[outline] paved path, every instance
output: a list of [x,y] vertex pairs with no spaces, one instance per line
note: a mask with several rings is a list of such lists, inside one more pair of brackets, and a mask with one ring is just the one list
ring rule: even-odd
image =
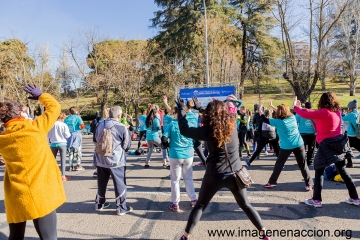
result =
[[[181,211],[177,213],[172,212],[167,208],[170,201],[170,189],[169,170],[163,169],[160,153],[153,153],[154,158],[149,169],[143,169],[145,156],[129,156],[127,164],[128,202],[134,209],[132,213],[122,216],[117,216],[112,181],[109,182],[107,196],[112,205],[105,211],[99,213],[94,211],[94,200],[97,189],[97,182],[92,176],[94,170],[91,166],[93,147],[90,136],[84,136],[83,155],[83,161],[86,171],[68,172],[72,179],[64,184],[67,196],[67,202],[58,209],[58,237],[65,240],[76,239],[167,239],[174,240],[179,239],[185,227],[191,208],[182,182]],[[267,229],[276,230],[328,230],[333,237],[276,237],[272,239],[349,239],[351,231],[343,232],[343,237],[335,237],[334,234],[340,234],[342,230],[351,230],[352,239],[360,239],[360,207],[347,205],[344,200],[348,195],[345,184],[326,181],[323,192],[323,208],[316,209],[302,203],[304,199],[311,197],[311,193],[306,192],[302,177],[292,155],[288,161],[280,177],[277,188],[264,190],[263,186],[267,181],[273,168],[276,156],[261,156],[261,160],[255,160],[250,170],[256,182],[248,191],[250,201],[260,214]],[[255,237],[240,236],[239,230],[244,229],[254,230],[253,226],[244,213],[240,210],[230,192],[223,188],[212,200],[195,229],[191,239],[260,239]],[[3,184],[0,184],[0,239],[7,239],[8,232],[3,203]],[[194,183],[198,193],[204,171],[202,167],[194,166]],[[207,233],[212,230],[234,230],[234,236],[212,237]],[[355,168],[349,169],[357,185],[360,186],[360,162],[355,159]],[[37,239],[37,235],[32,222],[28,222],[26,233],[26,239]],[[0,177],[3,178],[3,168],[1,168]],[[200,160],[196,156],[195,163]],[[310,171],[314,177],[314,170]],[[134,142],[133,149],[137,146]],[[356,188],[360,193],[360,187]]]

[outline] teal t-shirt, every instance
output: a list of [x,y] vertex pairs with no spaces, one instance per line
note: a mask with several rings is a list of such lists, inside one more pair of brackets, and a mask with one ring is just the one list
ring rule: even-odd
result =
[[302,118],[301,116],[297,115],[295,115],[296,120],[298,124],[298,128],[300,133],[309,134],[315,134],[315,130],[313,124],[313,122],[309,119]]
[[280,119],[269,119],[270,123],[270,125],[276,127],[277,134],[279,135],[280,143],[280,148],[282,149],[289,150],[300,147],[304,144],[303,140],[299,132],[295,116],[291,116],[282,120]]
[[186,137],[180,134],[178,122],[176,121],[172,121],[166,129],[163,135],[164,136],[170,139],[169,148],[169,156],[170,158],[179,159],[184,159],[194,157],[193,142],[193,140]]
[[77,115],[71,115],[67,117],[66,117],[64,121],[64,123],[68,126],[70,133],[73,132],[81,131],[80,125],[83,124],[82,118]]
[[160,124],[160,119],[158,118],[154,118],[153,123],[153,127],[151,128],[146,128],[146,140],[155,140],[160,138],[159,134]]
[[50,147],[56,147],[65,146],[68,144],[66,143],[52,143],[51,142]]
[[146,120],[147,116],[143,115],[141,115],[138,120],[139,120],[139,131],[145,131],[146,129]]
[[186,116],[186,118],[188,121],[189,127],[196,127],[197,129],[198,125],[198,120],[199,116],[198,113],[190,111],[189,111]]
[[354,110],[353,111],[347,114],[343,117],[342,118],[343,121],[347,121],[348,123],[347,135],[351,137],[356,137],[357,135],[356,130],[355,132],[357,125],[357,119],[360,111]]
[[165,115],[163,118],[163,126],[164,132],[165,130],[169,125],[173,120],[174,122],[174,118],[173,117],[169,115]]

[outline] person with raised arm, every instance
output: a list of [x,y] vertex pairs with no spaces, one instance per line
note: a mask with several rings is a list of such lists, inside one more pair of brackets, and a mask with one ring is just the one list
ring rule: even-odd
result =
[[280,148],[276,162],[274,167],[273,172],[268,182],[264,187],[267,188],[272,188],[277,186],[277,181],[286,162],[291,153],[294,153],[297,163],[305,182],[305,189],[308,191],[312,190],[313,184],[308,166],[306,162],[304,143],[298,130],[297,123],[294,115],[290,111],[289,107],[284,104],[277,105],[277,107],[273,106],[271,99],[270,101],[270,105],[276,112],[276,119],[269,119],[264,116],[262,110],[260,109],[261,118],[263,122],[275,127],[279,136],[280,142]]
[[226,188],[230,190],[239,206],[245,213],[264,239],[272,239],[265,235],[265,229],[260,216],[248,200],[246,187],[240,190],[233,176],[234,172],[230,169],[234,169],[235,172],[240,170],[242,166],[238,150],[239,143],[237,133],[235,116],[230,113],[225,103],[221,101],[215,100],[211,101],[207,106],[205,110],[202,109],[196,97],[193,97],[194,104],[194,108],[203,114],[202,120],[203,126],[199,127],[191,127],[186,117],[186,108],[183,99],[178,98],[176,102],[178,109],[178,121],[180,134],[186,137],[202,141],[206,141],[209,153],[206,170],[201,186],[198,200],[190,214],[184,233],[179,240],[187,240],[202,216],[202,214],[213,197],[221,188]]
[[295,97],[293,104],[294,111],[300,116],[307,119],[316,120],[315,128],[317,133],[316,140],[319,145],[317,152],[314,159],[315,181],[313,195],[313,197],[305,200],[305,204],[320,208],[322,207],[322,198],[321,194],[324,178],[323,174],[326,167],[334,163],[340,175],[344,181],[348,190],[350,198],[345,199],[346,203],[359,206],[360,204],[360,200],[354,183],[350,175],[346,170],[345,165],[345,159],[351,157],[352,153],[348,138],[347,136],[342,134],[341,125],[342,121],[341,116],[341,109],[340,104],[334,92],[324,92],[319,99],[318,110],[304,109],[301,108],[301,102]]
[[38,234],[41,239],[53,240],[57,239],[57,226],[56,209],[60,207],[66,200],[65,193],[61,176],[57,163],[51,150],[48,144],[47,137],[48,133],[58,119],[61,109],[61,107],[57,100],[48,93],[44,93],[35,85],[25,85],[24,91],[32,96],[28,99],[39,101],[45,108],[45,112],[34,120],[26,119],[22,114],[22,103],[10,101],[0,102],[0,121],[5,124],[6,129],[0,135],[0,152],[6,162],[6,169],[4,175],[4,199],[6,215],[10,230],[9,240],[13,240],[24,239],[26,225],[26,221],[32,220]]

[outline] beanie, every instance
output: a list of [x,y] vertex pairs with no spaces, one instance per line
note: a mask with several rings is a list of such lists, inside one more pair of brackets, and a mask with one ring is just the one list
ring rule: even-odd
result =
[[348,103],[348,108],[353,108],[351,109],[355,108],[358,108],[358,101],[359,100],[355,99],[354,100]]
[[310,109],[312,108],[312,103],[310,102],[306,102],[305,104],[305,108]]

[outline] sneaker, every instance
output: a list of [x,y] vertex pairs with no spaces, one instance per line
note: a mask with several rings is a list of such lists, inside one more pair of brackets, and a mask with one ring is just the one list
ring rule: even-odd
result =
[[247,167],[250,167],[251,164],[250,163],[248,160],[245,160],[245,163]]
[[349,198],[348,198],[344,201],[347,201],[345,202],[351,205],[354,205],[359,206],[360,204],[360,198],[355,199]]
[[110,205],[111,204],[106,202],[103,204],[99,204],[95,203],[95,211],[102,211],[104,209],[109,207]]
[[306,191],[314,190],[312,189],[314,188],[310,185],[305,187]]
[[169,206],[169,210],[170,209],[175,212],[177,212],[181,209],[179,209],[179,205],[177,204],[176,204],[171,203]]
[[62,181],[69,181],[71,178],[70,177],[62,176]]
[[264,185],[265,188],[272,188],[278,186],[275,184],[266,183],[268,184]]
[[317,208],[321,208],[322,206],[321,201],[319,200],[313,200],[311,197],[310,199],[306,199],[304,202],[305,204],[316,207]]
[[359,155],[354,158],[356,159],[360,159],[360,155]]
[[271,149],[270,148],[269,153],[274,153],[274,151],[275,150]]
[[97,172],[96,170],[93,174],[93,178],[97,178]]
[[265,151],[265,155],[268,155],[269,154],[268,151]]
[[144,143],[143,145],[142,143],[142,147],[148,147],[148,143]]
[[168,164],[163,164],[163,168],[167,168],[171,166]]
[[117,211],[117,215],[121,216],[133,211],[133,208],[130,206],[128,206],[126,211],[123,210],[122,212],[121,210],[118,206]]
[[268,236],[266,236],[262,239],[267,240],[272,240],[272,238]]
[[197,199],[193,200],[191,200],[191,207],[194,208],[197,202]]
[[260,155],[259,155],[255,158],[259,160],[260,159]]
[[351,163],[347,163],[346,166],[348,168],[353,168],[353,164]]
[[149,168],[149,165],[147,164],[145,164],[144,168]]
[[68,171],[74,171],[74,167],[72,166],[70,166]]
[[178,240],[188,240],[188,238],[183,235],[182,235],[180,239]]
[[200,162],[196,165],[199,166],[203,166],[205,165],[201,162]]
[[76,169],[76,171],[82,171],[86,169],[80,165],[78,165]]

